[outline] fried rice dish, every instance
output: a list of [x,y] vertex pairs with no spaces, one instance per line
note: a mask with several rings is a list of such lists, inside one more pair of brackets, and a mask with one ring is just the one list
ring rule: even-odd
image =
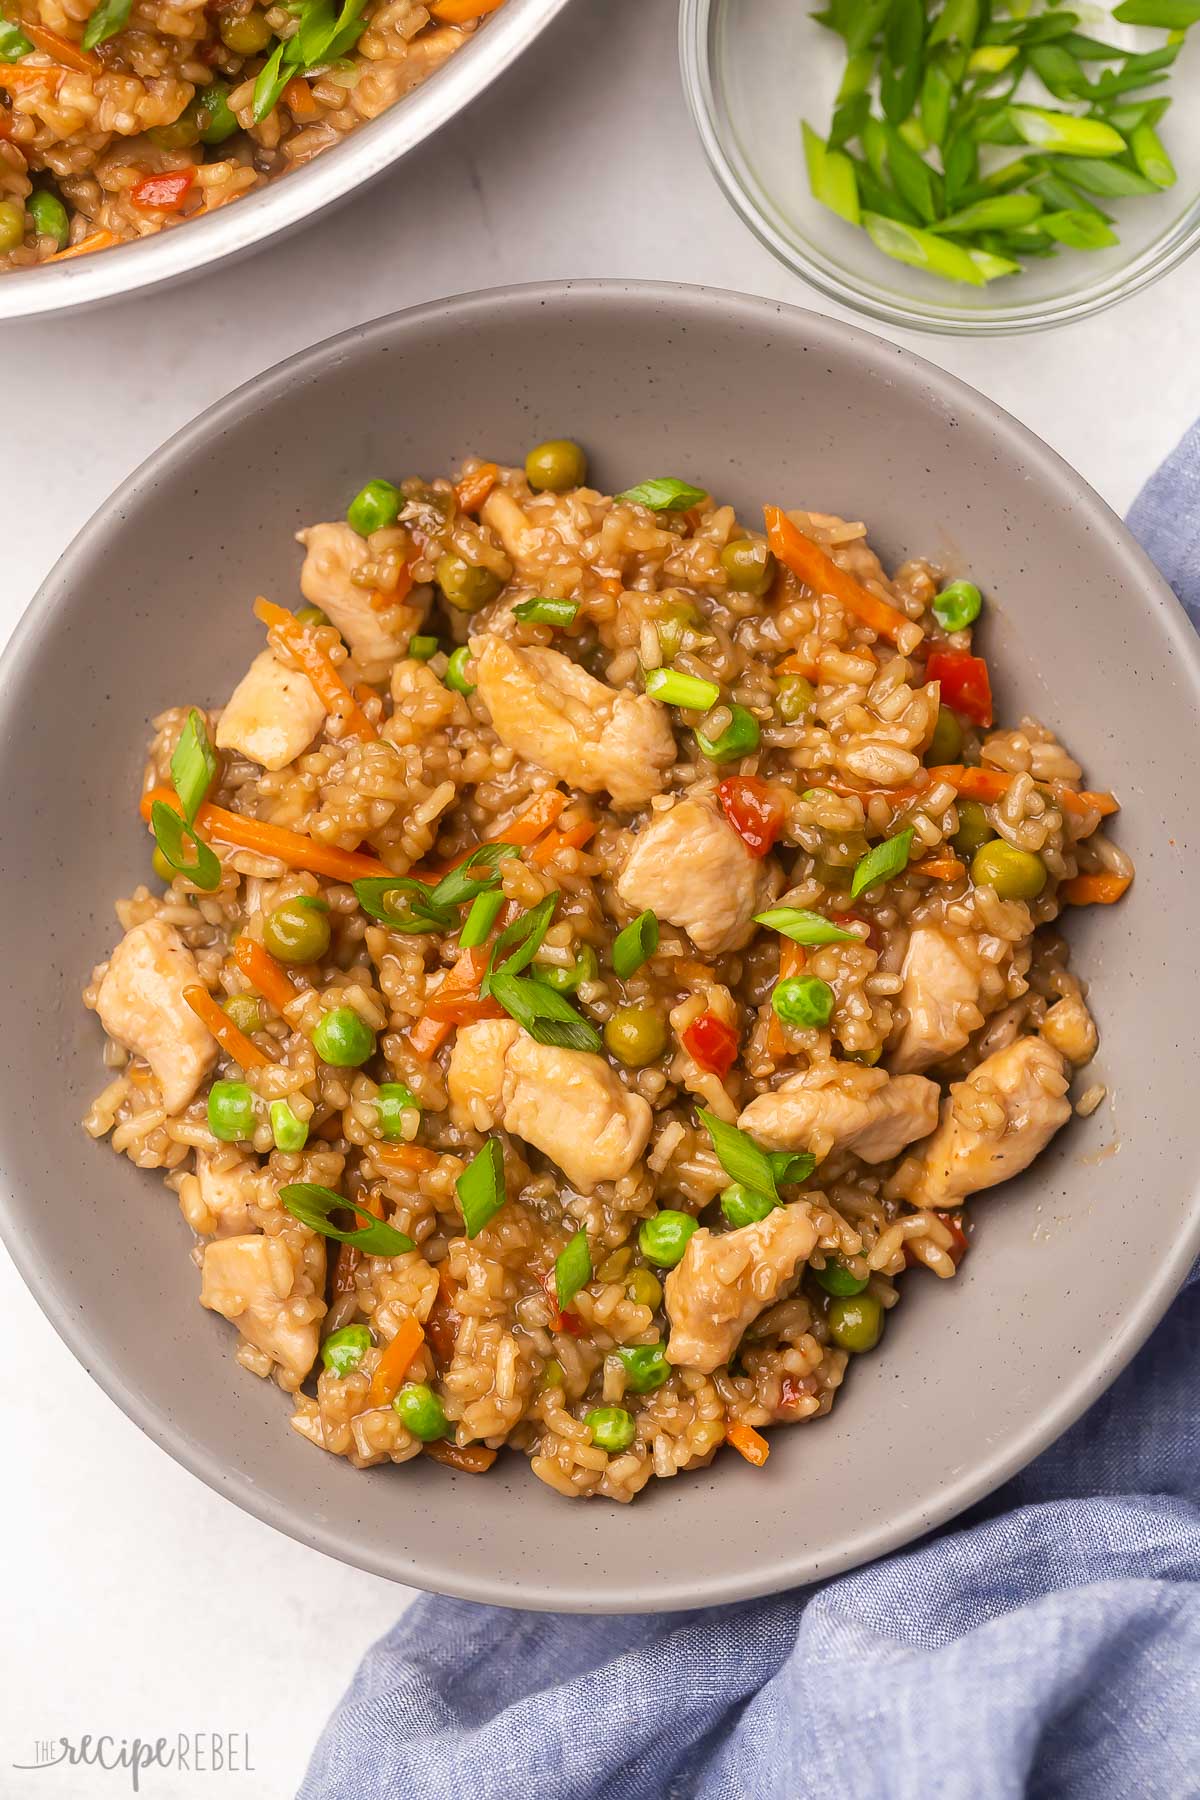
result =
[[988,604],[974,582],[917,558],[885,570],[860,521],[767,504],[762,528],[690,481],[654,476],[613,497],[591,487],[579,445],[540,443],[518,468],[470,458],[454,476],[373,475],[339,518],[300,529],[294,606],[248,593],[265,638],[228,698],[185,693],[155,720],[140,803],[156,877],[116,905],[122,936],[84,990],[102,1031],[108,1078],[84,1124],[141,1169],[161,1171],[191,1233],[201,1302],[245,1369],[285,1391],[295,1432],[358,1468],[425,1457],[482,1475],[508,1447],[561,1496],[629,1501],[652,1479],[707,1466],[724,1445],[761,1468],[775,1430],[827,1414],[855,1358],[877,1352],[901,1296],[927,1306],[969,1253],[975,1201],[1030,1166],[1074,1113],[1093,1112],[1105,1090],[1084,1076],[1098,1033],[1059,925],[1069,907],[1118,901],[1133,870],[1107,831],[1118,804],[1037,720],[995,721],[988,664],[973,641]]

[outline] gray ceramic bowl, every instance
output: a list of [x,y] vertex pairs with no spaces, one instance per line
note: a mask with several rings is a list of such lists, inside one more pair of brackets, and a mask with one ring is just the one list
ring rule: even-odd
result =
[[[1191,755],[1200,703],[1200,658],[1174,599],[1116,518],[1052,452],[985,400],[899,348],[808,313],[706,290],[591,283],[511,290],[438,303],[351,332],[272,370],[205,414],[134,475],[79,536],[25,617],[3,667],[0,930],[8,949],[0,1136],[7,1243],[54,1326],[121,1407],[179,1461],[257,1516],[344,1560],[418,1586],[519,1606],[613,1611],[721,1602],[832,1574],[912,1539],[986,1493],[1058,1435],[1109,1383],[1160,1316],[1200,1245],[1200,1154],[1194,1129],[1195,960],[1182,920],[1193,912],[1200,817]],[[149,716],[178,700],[219,701],[260,643],[251,597],[294,592],[296,526],[332,513],[373,469],[439,471],[470,450],[517,461],[532,441],[569,432],[588,445],[597,482],[613,490],[652,473],[698,478],[751,516],[765,497],[866,517],[885,557],[954,546],[991,597],[985,643],[1007,717],[1030,711],[1058,726],[1096,784],[1115,787],[1126,806],[1116,827],[1139,872],[1127,901],[1071,920],[1077,965],[1088,975],[1104,1041],[1095,1071],[1114,1099],[1088,1122],[1074,1122],[1025,1178],[978,1200],[976,1244],[959,1279],[945,1286],[917,1271],[881,1353],[857,1365],[830,1419],[773,1436],[770,1465],[758,1473],[727,1451],[707,1470],[652,1486],[630,1509],[562,1502],[512,1457],[482,1480],[423,1464],[358,1474],[290,1432],[285,1397],[235,1366],[230,1328],[198,1306],[189,1235],[161,1183],[84,1138],[76,1122],[101,1079],[99,1030],[76,993],[115,935],[110,901],[148,872],[147,838],[133,808]]]

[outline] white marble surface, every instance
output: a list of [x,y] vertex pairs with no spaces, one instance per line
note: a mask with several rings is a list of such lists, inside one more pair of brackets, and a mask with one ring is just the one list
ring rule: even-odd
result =
[[[713,283],[834,311],[775,264],[728,210],[703,163],[678,86],[672,0],[579,0],[496,91],[357,202],[281,246],[189,285],[88,316],[6,327],[0,456],[6,517],[0,631],[5,637],[67,541],[120,479],[201,408],[281,357],[358,321],[436,296],[500,283],[568,276],[636,276]],[[228,1793],[249,1800],[281,1800],[294,1790],[316,1731],[368,1642],[389,1625],[409,1595],[283,1539],[211,1493],[144,1439],[76,1366],[0,1255],[6,1369],[0,1411],[11,1458],[0,1492],[5,1571],[5,1678],[0,1684],[0,1797],[84,1800],[129,1791],[127,1777],[80,1769],[17,1773],[11,1763],[31,1760],[35,1738],[55,1733],[249,1732],[253,1773],[146,1775],[142,1791],[159,1800]],[[983,389],[1040,433],[1121,510],[1200,408],[1200,361],[1194,347],[1200,259],[1140,298],[1064,333],[975,343],[912,337],[909,345]]]

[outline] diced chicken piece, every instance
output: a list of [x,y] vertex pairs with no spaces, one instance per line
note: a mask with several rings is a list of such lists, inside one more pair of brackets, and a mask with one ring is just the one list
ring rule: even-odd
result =
[[676,747],[667,715],[659,703],[648,696],[610,688],[560,652],[539,648],[521,649],[494,635],[472,639],[478,690],[500,740],[513,751],[587,793],[607,789],[617,808],[636,809],[662,790],[665,773],[675,761]]
[[897,1044],[888,1059],[893,1074],[916,1071],[939,1062],[963,1048],[974,1031],[984,1022],[978,1003],[981,989],[982,962],[972,935],[953,936],[935,927],[919,926],[911,934],[901,970],[903,985],[900,1000],[908,1015]]
[[908,1185],[907,1196],[913,1206],[939,1209],[956,1206],[968,1196],[1011,1178],[1029,1165],[1071,1115],[1066,1063],[1058,1051],[1038,1036],[1025,1036],[983,1061],[964,1082],[955,1084],[943,1105],[938,1129],[922,1151],[916,1185]]
[[302,1280],[303,1254],[287,1237],[251,1233],[215,1239],[204,1248],[200,1303],[234,1323],[244,1338],[279,1364],[286,1381],[295,1386],[308,1375],[318,1350],[318,1320],[325,1307],[316,1307]]
[[371,605],[371,590],[352,581],[353,572],[371,558],[368,543],[344,521],[316,524],[296,534],[307,551],[299,579],[303,597],[324,610],[351,652],[353,674],[370,683],[385,677],[404,650],[427,605],[431,589],[414,589],[407,601],[381,611]]
[[1066,996],[1050,1008],[1040,1026],[1041,1036],[1073,1064],[1081,1067],[1094,1056],[1098,1047],[1098,1032],[1084,1000],[1078,996]]
[[186,1107],[217,1059],[217,1046],[211,1035],[183,998],[183,990],[200,979],[192,953],[174,928],[158,920],[149,920],[130,929],[112,954],[96,996],[96,1010],[108,1035],[145,1060],[158,1080],[167,1113],[176,1114]]
[[244,1156],[231,1163],[225,1150],[214,1154],[199,1148],[196,1152],[196,1169],[202,1205],[212,1219],[214,1234],[221,1237],[254,1232],[257,1224],[249,1208],[262,1203],[264,1172],[257,1159]]
[[630,1093],[602,1057],[591,1053],[540,1045],[512,1020],[483,1021],[460,1028],[449,1065],[448,1086],[454,1123],[484,1131],[501,1126],[548,1156],[581,1193],[591,1193],[600,1182],[619,1180],[636,1164],[648,1141],[652,1118],[651,1107],[642,1097]]
[[753,916],[777,894],[781,877],[772,860],[752,857],[739,834],[729,825],[719,808],[709,800],[685,799],[658,815],[638,834],[616,884],[617,894],[636,911],[652,908],[659,917],[684,928],[703,955],[716,955],[742,947],[754,933]]
[[767,1150],[810,1151],[820,1159],[837,1150],[850,1152],[870,1164],[888,1161],[910,1143],[928,1135],[937,1126],[940,1090],[936,1083],[920,1075],[889,1076],[884,1069],[830,1062],[789,1078],[777,1090],[758,1096],[742,1113],[737,1124]]
[[669,1362],[708,1373],[728,1363],[748,1325],[774,1302],[816,1245],[817,1235],[808,1206],[802,1202],[775,1209],[759,1222],[719,1235],[702,1228],[693,1233],[681,1261],[665,1279],[665,1305],[671,1327],[665,1356]]
[[286,667],[267,649],[257,655],[223,709],[216,733],[216,747],[237,752],[273,772],[290,764],[309,747],[326,719],[326,711],[306,675]]

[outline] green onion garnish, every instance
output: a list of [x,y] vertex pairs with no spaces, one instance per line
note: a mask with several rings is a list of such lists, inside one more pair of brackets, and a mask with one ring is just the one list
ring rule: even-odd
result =
[[806,1180],[815,1167],[815,1158],[807,1153],[765,1152],[745,1133],[721,1120],[709,1111],[699,1110],[699,1116],[709,1133],[719,1161],[734,1182],[757,1193],[779,1200],[779,1186]]
[[735,703],[729,708],[730,722],[716,738],[709,738],[698,726],[694,733],[697,744],[703,755],[712,761],[725,762],[740,759],[756,750],[760,741],[760,729],[757,719],[747,708]]
[[592,1277],[593,1265],[586,1230],[579,1230],[572,1238],[556,1259],[554,1271],[557,1303],[560,1312],[566,1310],[576,1296]]
[[444,681],[445,686],[465,696],[475,693],[475,685],[469,682],[465,673],[466,664],[470,658],[470,647],[464,644],[455,649],[449,656]]
[[[158,848],[172,869],[191,880],[196,887],[206,891],[214,891],[221,883],[221,867],[218,857],[197,835],[173,809],[163,802],[155,801],[152,808],[151,825]],[[190,859],[185,851],[189,841],[196,854]]]
[[543,597],[535,597],[517,604],[512,608],[514,617],[524,623],[540,623],[559,628],[569,627],[574,621],[579,609],[579,603],[567,600]]
[[459,937],[460,949],[472,948],[482,945],[486,940],[505,901],[502,891],[496,890],[479,894],[472,903]]
[[[429,891],[429,907],[434,911],[454,908],[473,900],[480,894],[490,892],[499,886],[501,880],[497,867],[500,862],[521,854],[518,846],[502,842],[489,842],[480,846],[446,875]],[[482,875],[470,872],[484,870]]]
[[296,1153],[303,1149],[307,1141],[309,1128],[307,1123],[298,1118],[286,1099],[280,1099],[270,1103],[269,1114],[272,1133],[276,1149],[286,1153]]
[[684,511],[698,505],[708,498],[707,492],[677,478],[652,478],[616,495],[617,502],[637,504],[656,512]]
[[560,896],[559,890],[554,890],[535,906],[521,913],[504,928],[494,944],[481,988],[482,997],[487,997],[491,990],[491,982],[498,969],[509,975],[517,975],[533,961],[553,918]]
[[[283,1185],[278,1191],[279,1200],[290,1214],[311,1229],[328,1238],[351,1245],[366,1254],[392,1257],[411,1251],[415,1248],[412,1238],[375,1217],[368,1209],[326,1187],[307,1182]],[[329,1214],[339,1209],[348,1209],[369,1222],[365,1227],[350,1232],[330,1224]]]
[[205,721],[197,709],[191,709],[172,755],[170,765],[172,782],[181,804],[186,823],[191,826],[217,774],[217,759],[209,739]]
[[670,668],[659,668],[645,673],[644,684],[646,693],[661,702],[697,712],[708,712],[720,699],[720,690],[717,684]]
[[659,940],[659,923],[655,913],[648,908],[622,930],[614,941],[612,949],[612,962],[615,973],[623,980],[627,979],[656,952]]
[[503,1009],[523,1027],[536,1042],[546,1045],[597,1053],[601,1050],[601,1039],[594,1027],[575,1010],[555,989],[533,978],[521,978],[503,970],[492,973],[490,992]]
[[779,907],[755,916],[755,922],[778,932],[801,945],[814,946],[859,941],[857,935],[837,926],[817,912],[799,908]]
[[407,656],[412,659],[424,662],[430,660],[438,651],[439,645],[438,640],[435,636],[427,635],[416,635],[411,638],[407,647]]
[[[448,908],[433,905],[431,889],[414,877],[389,876],[359,879],[352,884],[361,909],[393,930],[403,933],[416,934],[451,930],[455,922],[453,912]],[[391,895],[411,896],[407,910],[402,911],[391,902]]]
[[480,1233],[504,1204],[507,1197],[505,1188],[503,1150],[498,1138],[490,1138],[457,1179],[455,1185],[463,1216],[467,1237],[473,1239]]
[[132,11],[132,0],[101,0],[89,15],[81,40],[81,48],[86,52],[106,41],[124,28],[128,22]]
[[33,52],[34,46],[18,25],[0,14],[0,60],[7,62],[14,62]]
[[894,877],[906,867],[914,834],[913,826],[908,828],[877,845],[862,858],[855,869],[851,885],[851,898],[855,898],[871,887]]

